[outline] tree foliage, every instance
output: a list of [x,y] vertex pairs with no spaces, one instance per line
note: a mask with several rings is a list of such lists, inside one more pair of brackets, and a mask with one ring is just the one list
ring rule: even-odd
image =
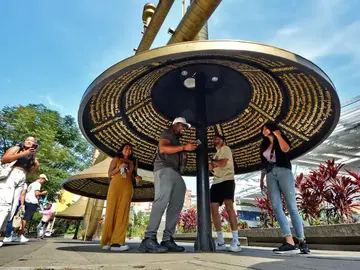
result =
[[29,176],[28,182],[33,181],[41,173],[45,173],[48,177],[50,181],[44,184],[44,188],[49,191],[48,199],[52,200],[55,196],[60,187],[62,181],[70,175],[87,168],[91,163],[93,149],[89,144],[82,136],[77,126],[75,119],[71,115],[62,116],[56,111],[49,109],[43,105],[30,104],[26,106],[18,106],[4,107],[0,112],[0,155],[2,156],[7,149],[22,142],[27,136],[35,136],[38,140],[39,150],[36,156],[40,163],[40,168],[36,174]]

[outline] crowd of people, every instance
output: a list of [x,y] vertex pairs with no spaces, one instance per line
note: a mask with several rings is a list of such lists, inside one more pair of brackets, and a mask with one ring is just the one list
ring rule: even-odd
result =
[[[185,183],[181,175],[185,167],[187,153],[196,150],[199,142],[190,142],[184,145],[180,144],[180,138],[191,125],[183,118],[179,117],[174,120],[172,126],[163,132],[159,141],[154,167],[155,198],[153,203],[149,221],[144,238],[139,247],[140,252],[160,253],[173,252],[183,252],[185,248],[176,244],[173,237],[176,228],[177,220],[183,208],[186,189]],[[264,181],[265,177],[273,208],[284,238],[284,244],[273,251],[276,253],[302,253],[306,254],[310,252],[305,240],[302,220],[296,206],[294,177],[291,170],[291,164],[287,154],[291,147],[290,142],[278,127],[276,123],[272,122],[264,125],[261,131],[263,138],[260,151],[263,167],[260,183],[261,189],[265,188]],[[235,184],[235,174],[233,156],[230,147],[226,145],[224,137],[220,134],[214,134],[213,143],[216,148],[216,153],[209,161],[209,170],[213,176],[213,181],[210,191],[210,201],[212,221],[217,232],[216,250],[227,250],[231,252],[240,252],[241,248],[238,235],[238,225],[237,216],[234,206]],[[101,240],[101,246],[104,250],[125,251],[130,248],[125,242],[130,206],[134,186],[142,179],[137,174],[137,163],[132,154],[132,148],[131,144],[126,144],[122,149],[118,157],[113,158],[108,173],[111,178],[107,199],[107,206]],[[230,226],[232,230],[232,240],[230,246],[226,245],[222,231],[219,210],[223,203],[228,214]],[[282,208],[281,194],[283,194],[299,244],[295,244],[289,225]],[[166,209],[166,218],[162,241],[158,243],[157,234],[161,220]]]
[[[36,137],[30,136],[21,143],[8,149],[2,157],[1,162],[0,193],[0,228],[2,232],[5,228],[5,238],[0,243],[0,248],[4,243],[15,242],[25,243],[30,240],[24,236],[25,229],[34,216],[35,212],[39,210],[39,198],[48,195],[46,190],[41,191],[41,187],[44,182],[49,180],[45,174],[40,174],[36,180],[27,186],[27,176],[36,173],[40,165],[35,153],[39,150]],[[50,221],[52,215],[51,208],[51,204],[46,204],[46,211],[39,211],[43,214],[43,218],[41,222],[42,226]],[[44,231],[39,229],[37,237],[42,238]],[[16,225],[14,224],[16,220]]]
[[[176,244],[173,237],[176,228],[177,220],[183,208],[186,189],[182,174],[186,164],[187,152],[195,151],[201,141],[191,142],[184,145],[180,144],[180,138],[191,125],[182,117],[178,117],[173,122],[172,126],[163,132],[159,141],[158,148],[154,164],[154,174],[155,196],[145,236],[139,247],[140,252],[160,253],[173,252],[183,252],[185,248]],[[260,182],[261,189],[265,188],[265,178],[273,209],[284,237],[284,244],[273,251],[277,253],[306,253],[310,252],[305,240],[303,222],[296,206],[294,177],[291,170],[291,164],[287,154],[291,148],[290,142],[278,127],[275,122],[264,124],[261,131],[263,139],[260,149],[261,158],[263,166]],[[42,173],[36,181],[27,186],[25,182],[28,175],[36,173],[40,165],[36,157],[38,146],[36,137],[28,137],[20,145],[9,148],[1,159],[2,168],[0,183],[0,228],[7,225],[6,236],[3,242],[28,242],[23,233],[27,225],[39,207],[39,198],[47,195],[47,191],[41,191],[41,185],[49,179]],[[216,230],[217,238],[215,242],[216,250],[227,250],[233,252],[241,252],[241,246],[239,241],[237,216],[234,206],[235,184],[235,174],[233,156],[230,147],[226,145],[224,137],[220,134],[214,134],[213,143],[217,150],[215,155],[209,159],[209,170],[213,176],[213,181],[210,191],[210,204],[212,221]],[[130,247],[125,243],[128,226],[129,215],[134,186],[138,184],[142,179],[137,173],[137,160],[132,156],[132,144],[125,144],[118,155],[113,158],[109,167],[108,174],[111,179],[107,197],[107,204],[103,230],[101,238],[101,246],[103,250],[126,251]],[[232,230],[232,240],[230,246],[226,245],[222,231],[219,210],[223,203],[228,214],[230,226]],[[41,210],[43,217],[37,228],[37,234],[40,239],[44,236],[45,228],[52,216],[50,203],[46,208]],[[283,211],[281,194],[283,194],[299,245],[295,244],[287,219]],[[157,234],[161,220],[166,209],[165,229],[161,243],[157,241]],[[21,224],[14,232],[13,217],[20,217],[19,212],[23,212]]]

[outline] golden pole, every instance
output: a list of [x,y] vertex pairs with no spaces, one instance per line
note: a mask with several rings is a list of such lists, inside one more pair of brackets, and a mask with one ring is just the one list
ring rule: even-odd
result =
[[185,11],[185,0],[182,0],[182,17],[184,17]]

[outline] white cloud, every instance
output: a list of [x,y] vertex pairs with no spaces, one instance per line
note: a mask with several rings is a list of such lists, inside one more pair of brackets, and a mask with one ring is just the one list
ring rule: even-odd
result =
[[360,49],[358,45],[360,42],[359,29],[360,31],[360,20],[354,21],[344,25],[340,17],[344,16],[349,10],[345,0],[318,0],[313,2],[312,12],[301,21],[285,26],[278,30],[273,37],[268,43],[275,46],[286,49],[314,61],[322,57],[332,55],[337,55],[348,56],[355,60],[351,65],[360,65]]
[[64,108],[65,107],[59,104],[60,103],[55,102],[51,96],[47,95],[47,96],[42,97],[45,99],[46,99],[46,100],[50,106],[54,107],[60,110],[63,110]]

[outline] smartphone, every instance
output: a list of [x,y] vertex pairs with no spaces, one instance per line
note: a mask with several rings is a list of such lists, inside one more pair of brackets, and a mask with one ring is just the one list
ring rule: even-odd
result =
[[198,138],[194,143],[195,144],[198,146],[202,143]]

